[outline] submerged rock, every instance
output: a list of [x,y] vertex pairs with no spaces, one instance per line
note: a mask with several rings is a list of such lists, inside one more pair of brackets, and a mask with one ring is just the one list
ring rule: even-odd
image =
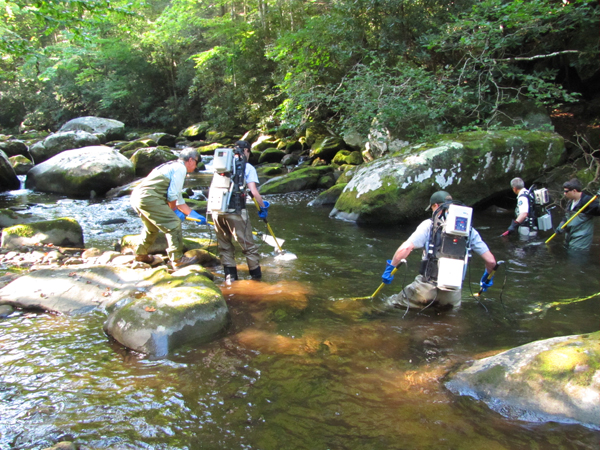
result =
[[526,180],[532,180],[558,165],[564,150],[564,139],[557,134],[546,132],[516,131],[476,132],[445,136],[430,144],[410,147],[389,157],[384,157],[358,167],[337,201],[331,217],[363,223],[394,224],[425,218],[428,214],[424,210],[432,193],[440,189],[448,190],[454,198],[468,205],[476,205],[500,191],[506,190],[512,178],[518,176]]
[[535,422],[551,421],[565,423],[577,423],[593,429],[600,429],[600,331],[590,334],[559,337],[530,343],[475,362],[451,375],[445,386],[455,394],[470,396],[483,401],[493,410],[509,418]]

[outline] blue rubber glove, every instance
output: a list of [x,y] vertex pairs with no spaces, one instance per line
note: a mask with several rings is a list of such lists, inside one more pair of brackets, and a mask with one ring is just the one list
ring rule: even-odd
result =
[[175,209],[174,211],[177,216],[181,221],[185,221],[186,215],[178,209]]
[[395,268],[395,266],[391,264],[392,260],[387,260],[386,263],[387,263],[386,268],[382,276],[382,280],[384,284],[389,284],[393,281],[394,275],[392,275],[392,272]]
[[192,210],[189,215],[190,218],[198,220],[200,222],[196,222],[201,225],[206,225],[207,223],[207,221],[205,217],[196,212],[197,211]]
[[488,288],[489,288],[493,286],[493,282],[494,276],[493,276],[488,280],[489,275],[487,271],[488,270],[485,270],[480,282],[480,284],[482,292],[486,292]]
[[268,214],[268,209],[270,205],[271,204],[267,201],[264,201],[263,199],[264,207],[260,207],[260,209],[258,213],[259,218],[264,219],[266,219]]

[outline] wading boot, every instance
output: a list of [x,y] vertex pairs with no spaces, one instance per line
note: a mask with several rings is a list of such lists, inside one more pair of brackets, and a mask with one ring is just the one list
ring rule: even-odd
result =
[[250,274],[252,279],[258,281],[260,281],[262,277],[261,267],[259,265],[257,268],[249,270],[249,274]]
[[225,280],[226,282],[230,282],[238,280],[237,267],[235,266],[224,266],[224,270]]

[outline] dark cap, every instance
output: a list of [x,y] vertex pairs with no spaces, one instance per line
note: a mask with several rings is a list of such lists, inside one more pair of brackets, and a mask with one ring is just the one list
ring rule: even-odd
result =
[[438,191],[433,194],[430,198],[429,206],[425,209],[425,211],[429,210],[433,204],[441,204],[449,200],[452,200],[452,197],[448,192],[444,191]]
[[246,149],[250,150],[251,149],[250,145],[247,141],[243,140],[242,140],[235,142],[235,147],[241,148],[242,149]]

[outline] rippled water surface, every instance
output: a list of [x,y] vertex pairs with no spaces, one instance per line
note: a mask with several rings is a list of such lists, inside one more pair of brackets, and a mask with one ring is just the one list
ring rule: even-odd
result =
[[[476,400],[452,395],[443,387],[444,374],[461,363],[542,338],[598,331],[598,297],[560,307],[547,308],[552,302],[599,293],[600,231],[597,223],[593,249],[587,257],[566,254],[558,241],[549,247],[498,238],[511,218],[478,212],[474,222],[498,259],[507,261],[485,299],[478,303],[469,293],[477,291],[484,264],[476,256],[471,264],[463,294],[463,307],[453,312],[387,310],[382,302],[417,274],[420,253],[414,252],[391,286],[386,286],[378,298],[366,301],[351,298],[371,295],[379,285],[386,260],[417,225],[382,228],[363,228],[328,218],[329,209],[307,207],[310,195],[272,196],[269,218],[276,236],[285,239],[284,249],[298,256],[295,260],[276,259],[267,245],[262,245],[264,282],[241,281],[238,287],[225,291],[233,322],[226,336],[209,344],[182,348],[168,360],[150,361],[110,341],[102,331],[103,314],[70,317],[18,312],[0,322],[0,449],[42,449],[61,440],[74,440],[85,448],[140,449],[474,449],[598,449],[600,433],[575,425],[528,423],[504,418]],[[83,225],[87,247],[109,249],[124,234],[137,233],[141,224],[124,198],[107,201],[72,200],[35,194],[24,190],[0,195],[0,207],[21,205],[24,211],[40,218],[75,217]],[[185,223],[185,235],[211,237],[209,229]],[[252,216],[255,229],[265,231],[264,224]],[[126,219],[125,223],[101,225],[115,219]],[[247,269],[239,259],[241,275],[247,276]]]

